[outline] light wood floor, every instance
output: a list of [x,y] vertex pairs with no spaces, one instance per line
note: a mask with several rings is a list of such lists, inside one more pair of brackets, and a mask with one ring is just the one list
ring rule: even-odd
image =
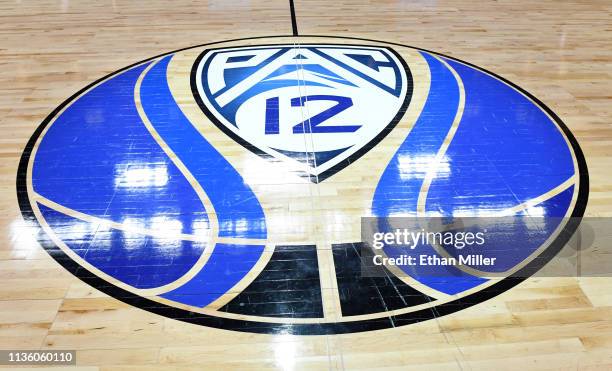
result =
[[[534,278],[489,301],[447,317],[400,328],[346,335],[300,337],[243,333],[206,328],[171,320],[128,306],[89,287],[60,267],[38,244],[21,217],[15,192],[15,176],[20,154],[34,130],[49,112],[83,86],[121,67],[164,52],[201,43],[252,36],[291,35],[291,24],[288,1],[265,0],[205,1],[80,2],[76,1],[0,1],[0,349],[78,349],[78,369],[86,370],[225,369],[424,369],[512,370],[545,369],[612,369],[612,278]],[[500,74],[540,98],[564,120],[582,146],[589,167],[591,190],[586,216],[612,216],[612,92],[612,3],[608,1],[410,1],[295,1],[299,34],[365,37],[412,45],[457,57]]]

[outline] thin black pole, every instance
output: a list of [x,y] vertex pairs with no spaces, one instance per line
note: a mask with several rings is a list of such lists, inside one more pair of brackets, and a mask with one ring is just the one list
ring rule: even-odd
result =
[[298,36],[298,32],[297,23],[296,19],[294,2],[293,0],[289,0],[290,9],[292,26],[293,36]]

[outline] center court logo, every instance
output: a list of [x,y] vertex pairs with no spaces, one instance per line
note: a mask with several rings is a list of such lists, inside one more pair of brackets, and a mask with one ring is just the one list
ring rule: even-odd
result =
[[[39,242],[64,268],[94,287],[122,301],[156,314],[204,326],[261,333],[328,334],[376,330],[424,321],[480,303],[518,284],[520,280],[505,273],[552,257],[573,233],[584,211],[588,190],[586,166],[577,142],[556,115],[534,97],[502,78],[468,63],[417,48],[371,40],[304,36],[256,38],[202,45],[157,56],[119,70],[87,86],[54,110],[35,132],[22,155],[16,187],[23,216],[36,229]],[[501,240],[487,238],[478,247],[483,256],[499,263],[489,269],[468,266],[382,267],[375,276],[363,275],[360,268],[363,251],[362,218],[439,217],[525,216],[556,217],[534,238],[533,229],[525,228],[514,239],[510,255]],[[436,259],[456,257],[443,239],[440,243],[421,242],[413,251]],[[395,260],[400,252],[384,248],[384,257]]]
[[412,93],[412,79],[410,71],[392,49],[379,47],[343,47],[339,45],[302,45],[285,47],[271,46],[222,49],[207,51],[198,59],[194,78],[196,96],[206,110],[210,112],[219,128],[257,153],[274,157],[283,161],[297,161],[313,181],[320,181],[340,170],[349,158],[356,159],[366,147],[376,145],[397,122],[406,108]]

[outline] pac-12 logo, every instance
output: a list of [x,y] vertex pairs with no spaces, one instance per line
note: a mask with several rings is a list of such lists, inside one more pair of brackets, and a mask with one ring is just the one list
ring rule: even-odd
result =
[[[492,298],[520,283],[514,272],[531,272],[554,256],[573,233],[585,209],[588,192],[588,172],[579,145],[562,121],[537,99],[510,82],[466,62],[422,49],[376,41],[331,37],[278,37],[212,43],[167,53],[128,66],[86,86],[54,110],[37,129],[23,152],[17,178],[17,194],[26,225],[35,227],[39,243],[68,271],[108,295],[156,314],[204,326],[260,333],[332,334],[398,327],[449,314]],[[523,228],[524,235],[490,232],[479,253],[500,263],[493,266],[384,266],[379,276],[362,275],[363,241],[360,224],[364,215],[383,218],[401,216],[454,218],[495,215],[546,218],[537,228]],[[405,254],[426,254],[437,258],[454,256],[448,245],[423,243]],[[383,250],[390,259],[398,252]]]
[[375,144],[392,128],[407,105],[412,91],[412,76],[397,54],[392,49],[384,47],[349,47],[338,45],[307,45],[296,46],[263,46],[210,50],[201,55],[195,67],[195,90],[205,109],[209,110],[220,128],[255,152],[288,161],[297,161],[313,181],[321,181],[342,168],[342,163],[349,158],[356,158],[364,147]]

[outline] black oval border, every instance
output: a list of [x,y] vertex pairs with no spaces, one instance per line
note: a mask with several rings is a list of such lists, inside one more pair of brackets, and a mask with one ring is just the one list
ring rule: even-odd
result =
[[480,291],[459,299],[432,307],[396,316],[357,321],[309,324],[291,324],[251,321],[217,317],[172,307],[134,294],[111,284],[83,268],[62,251],[44,232],[31,207],[27,189],[27,168],[34,145],[47,125],[64,107],[91,87],[115,75],[133,67],[157,58],[189,49],[228,42],[286,37],[291,39],[295,35],[274,35],[226,40],[187,47],[161,54],[129,65],[111,73],[91,83],[68,98],[50,113],[36,129],[27,143],[19,162],[16,181],[17,198],[24,220],[38,227],[37,239],[41,245],[60,265],[87,284],[122,302],[165,317],[194,324],[221,329],[246,332],[272,334],[318,335],[350,333],[377,330],[420,322],[451,314],[488,300],[514,287],[534,273],[559,252],[576,230],[584,214],[588,200],[589,190],[589,173],[584,155],[576,139],[569,129],[556,114],[541,101],[517,85],[494,73],[465,61],[440,53],[408,45],[364,38],[316,35],[300,35],[299,38],[329,38],[373,42],[410,48],[423,51],[457,61],[488,74],[511,86],[532,100],[554,119],[568,139],[574,152],[578,164],[579,180],[578,196],[570,219],[558,236],[540,256],[542,258],[528,264],[517,273],[517,277],[509,277]]

